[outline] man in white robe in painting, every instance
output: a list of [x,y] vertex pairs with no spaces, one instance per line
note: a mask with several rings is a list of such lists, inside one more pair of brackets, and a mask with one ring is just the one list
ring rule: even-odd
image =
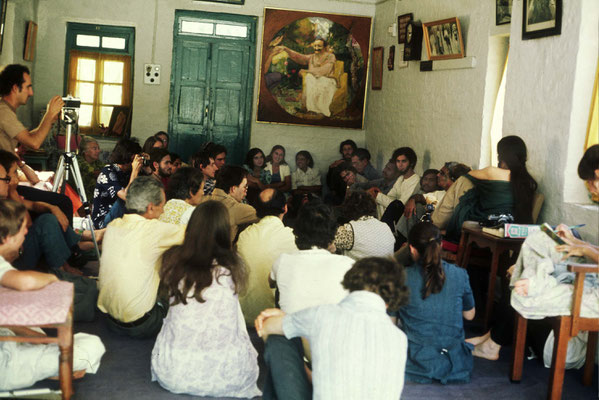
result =
[[308,65],[308,69],[301,70],[300,73],[304,78],[305,82],[305,91],[302,92],[302,103],[308,111],[322,114],[328,117],[331,115],[330,109],[330,105],[337,88],[337,83],[333,75],[334,73],[336,59],[334,54],[327,50],[327,42],[318,36],[313,43],[314,53],[306,55],[296,52],[284,46],[278,46],[275,49],[276,54],[285,50],[291,59],[301,65]]

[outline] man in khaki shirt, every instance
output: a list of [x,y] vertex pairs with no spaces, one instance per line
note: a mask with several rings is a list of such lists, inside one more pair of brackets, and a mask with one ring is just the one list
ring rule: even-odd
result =
[[60,96],[54,96],[48,104],[47,110],[38,127],[32,130],[25,128],[18,119],[16,113],[18,107],[25,105],[30,97],[33,96],[33,89],[29,70],[26,66],[15,64],[11,64],[4,68],[0,74],[0,95],[2,99],[0,102],[0,148],[9,151],[14,152],[17,142],[29,148],[38,149],[44,141],[54,121],[56,121],[61,110],[64,104]]
[[168,308],[167,299],[158,298],[160,259],[165,250],[182,243],[186,226],[164,223],[156,219],[162,214],[165,201],[165,196],[162,184],[152,177],[146,176],[136,178],[127,190],[126,201],[126,208],[133,213],[114,220],[107,227],[103,241],[103,250],[100,261],[98,309],[108,314],[108,327],[118,333],[137,338],[150,337],[159,331]]
[[216,176],[216,183],[215,188],[212,194],[205,197],[205,201],[209,200],[213,200],[221,202],[227,207],[229,214],[231,230],[231,240],[234,241],[237,235],[240,225],[245,225],[254,223],[259,221],[255,210],[252,206],[242,203],[247,193],[247,171],[241,167],[233,166],[226,166],[219,170]]

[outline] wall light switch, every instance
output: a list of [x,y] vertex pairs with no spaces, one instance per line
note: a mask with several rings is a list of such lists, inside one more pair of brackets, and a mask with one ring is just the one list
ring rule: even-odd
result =
[[161,66],[158,64],[144,64],[144,84],[156,85],[160,84],[161,70]]

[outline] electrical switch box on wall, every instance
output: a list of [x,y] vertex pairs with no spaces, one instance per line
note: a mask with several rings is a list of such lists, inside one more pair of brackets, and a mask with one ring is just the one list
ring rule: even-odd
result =
[[161,68],[160,64],[144,64],[144,84],[156,85],[160,84]]

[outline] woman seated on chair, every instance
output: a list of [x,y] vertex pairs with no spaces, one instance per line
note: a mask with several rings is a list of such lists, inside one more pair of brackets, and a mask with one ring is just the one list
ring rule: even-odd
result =
[[441,260],[441,236],[438,228],[429,222],[420,222],[413,227],[409,234],[408,241],[410,252],[416,263],[406,269],[407,277],[407,285],[410,289],[410,298],[408,304],[400,308],[399,313],[402,329],[408,337],[408,354],[406,366],[406,379],[414,382],[429,383],[435,380],[445,383],[469,382],[473,364],[471,346],[464,341],[463,319],[472,320],[475,314],[474,300],[466,271],[453,265]]
[[151,363],[152,380],[157,380],[162,387],[174,393],[184,393],[198,396],[251,398],[261,395],[256,383],[259,373],[257,354],[250,340],[238,299],[238,292],[246,285],[247,275],[241,260],[231,247],[229,217],[226,207],[221,202],[207,201],[197,206],[190,219],[183,244],[173,247],[164,253],[160,275],[161,281],[168,290],[172,302],[153,349]]
[[201,201],[203,197],[204,185],[203,174],[199,169],[188,167],[183,167],[173,174],[169,180],[166,190],[166,195],[167,201],[164,207],[164,212],[160,215],[159,220],[165,222],[175,224],[187,224],[195,208]]
[[[527,149],[523,140],[517,136],[506,136],[497,143],[499,167],[490,166],[480,170],[471,171],[463,177],[459,178],[449,190],[442,201],[449,201],[453,198],[459,198],[459,202],[455,207],[453,214],[448,222],[446,237],[453,241],[459,241],[463,221],[484,221],[492,214],[512,214],[516,223],[529,224],[533,222],[532,212],[534,196],[537,186],[536,182],[526,169]],[[443,229],[446,221],[436,221],[433,217],[433,223]],[[450,191],[465,191],[460,197]]]
[[[569,315],[572,307],[573,274],[567,271],[568,263],[588,262],[599,263],[599,246],[578,239],[566,225],[561,224],[556,229],[557,233],[566,244],[559,245],[544,232],[537,232],[529,236],[523,244],[516,264],[511,269],[511,306],[525,318],[534,320],[556,315]],[[497,321],[493,324],[493,328],[482,336],[466,340],[476,346],[473,355],[495,361],[498,357],[501,346],[509,344],[512,337],[513,316],[506,300],[502,310],[497,315]],[[585,180],[591,194],[599,195],[599,144],[587,149],[578,167],[579,178]],[[587,274],[581,308],[581,317],[599,318],[599,279],[596,274]],[[586,334],[581,334],[569,342],[566,368],[577,368],[583,365],[586,346]],[[553,335],[545,342],[551,328],[548,323],[543,327],[535,328],[541,341],[541,345],[533,346],[533,350],[539,355],[543,353],[545,365],[550,366],[553,347]],[[536,337],[527,336],[534,344]]]

